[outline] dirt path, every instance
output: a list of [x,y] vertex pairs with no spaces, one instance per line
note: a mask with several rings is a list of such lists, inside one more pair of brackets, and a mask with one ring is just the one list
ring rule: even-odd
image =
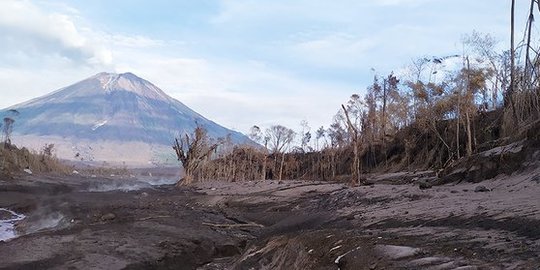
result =
[[419,190],[417,183],[405,184],[398,179],[423,180],[413,175],[390,175],[373,177],[374,185],[351,188],[340,184],[292,181],[259,181],[240,183],[208,182],[189,188],[178,189],[171,186],[142,185],[143,190],[130,183],[130,188],[122,191],[99,187],[124,187],[124,183],[80,177],[50,177],[24,176],[19,179],[0,181],[0,207],[27,215],[17,226],[21,236],[0,244],[0,269],[537,269],[540,265],[540,169],[509,177],[501,177],[478,184],[445,185]]

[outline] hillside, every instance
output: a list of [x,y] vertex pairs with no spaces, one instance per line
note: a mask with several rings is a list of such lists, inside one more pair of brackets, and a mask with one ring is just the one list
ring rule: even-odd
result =
[[171,163],[176,160],[170,147],[175,136],[191,132],[198,124],[206,129],[210,137],[215,139],[229,136],[234,143],[250,142],[244,135],[221,126],[194,111],[179,101],[171,97],[150,82],[130,73],[117,74],[111,73],[101,73],[41,97],[1,110],[0,115],[6,115],[10,109],[19,112],[14,121],[12,141],[17,145],[39,150],[46,144],[54,144],[56,153],[61,159],[134,165],[139,165]]

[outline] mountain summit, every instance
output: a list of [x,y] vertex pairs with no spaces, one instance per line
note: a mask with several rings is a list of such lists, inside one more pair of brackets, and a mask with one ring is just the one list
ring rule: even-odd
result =
[[41,97],[13,106],[1,111],[2,115],[8,110],[16,109],[19,113],[13,128],[13,143],[37,149],[54,142],[58,157],[68,159],[78,159],[99,162],[119,162],[140,165],[144,163],[159,163],[172,161],[172,152],[170,146],[175,136],[192,132],[197,125],[204,127],[210,137],[216,138],[230,136],[233,142],[240,143],[249,142],[248,138],[242,134],[223,127],[207,119],[173,98],[151,83],[131,73],[99,73],[89,78]]

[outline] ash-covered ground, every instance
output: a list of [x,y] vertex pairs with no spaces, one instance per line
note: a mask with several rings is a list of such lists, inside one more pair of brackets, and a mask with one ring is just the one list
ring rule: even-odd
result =
[[48,176],[22,175],[13,179],[0,179],[0,208],[6,209],[0,217],[3,221],[12,218],[17,237],[0,242],[0,269],[538,269],[540,264],[540,170],[535,168],[510,176],[501,176],[476,184],[469,183],[449,184],[420,190],[418,183],[433,177],[432,172],[404,173],[368,176],[370,186],[351,187],[340,183],[298,181],[256,181],[237,183],[213,182],[200,183],[192,187],[175,187],[172,183],[177,179],[105,179],[80,176]]

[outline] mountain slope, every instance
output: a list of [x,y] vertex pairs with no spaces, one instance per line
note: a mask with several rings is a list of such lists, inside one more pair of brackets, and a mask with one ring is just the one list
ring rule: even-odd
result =
[[[170,146],[175,136],[190,132],[198,125],[204,127],[213,138],[230,136],[233,142],[238,143],[250,142],[248,138],[242,134],[223,127],[207,119],[189,108],[179,101],[169,96],[153,84],[131,73],[116,74],[108,73],[100,73],[89,78],[41,97],[10,107],[0,112],[2,116],[9,110],[15,109],[19,112],[14,125],[13,143],[30,146],[36,148],[46,143],[55,143],[59,157],[69,159],[78,159],[84,151],[87,160],[113,162],[126,162],[125,158],[118,154],[100,155],[96,149],[104,149],[104,144],[109,149],[121,144],[130,145],[125,148],[132,148],[135,144],[140,149],[145,147],[155,152],[149,161],[156,162],[156,155],[166,155],[165,150],[170,152]],[[133,153],[133,149],[120,150],[124,156],[128,150]],[[141,155],[141,152],[128,155]]]

